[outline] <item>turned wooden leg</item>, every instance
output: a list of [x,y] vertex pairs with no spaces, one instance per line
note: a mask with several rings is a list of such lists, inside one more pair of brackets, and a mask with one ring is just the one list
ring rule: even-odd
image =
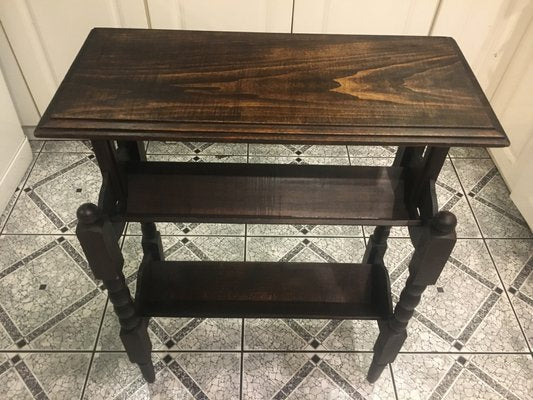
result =
[[436,214],[428,225],[419,228],[419,232],[411,236],[416,237],[415,250],[409,266],[409,277],[397,303],[392,317],[388,320],[379,322],[380,333],[374,347],[374,356],[366,379],[372,383],[378,379],[387,364],[394,361],[407,337],[406,327],[414,312],[415,308],[420,301],[421,295],[428,285],[435,284],[454,247],[456,240],[455,230],[456,218],[451,212],[443,211]]
[[363,263],[372,264],[383,264],[383,260],[385,253],[387,249],[387,240],[389,236],[391,228],[390,226],[376,226],[374,233],[370,237],[363,258]]
[[76,233],[93,273],[97,279],[101,279],[108,292],[110,300],[119,319],[120,327],[120,337],[131,362],[138,364],[145,379],[149,382],[154,382],[155,378],[154,368],[151,359],[151,350],[152,346],[147,332],[148,319],[139,317],[136,312],[129,290],[122,272],[124,262],[113,227],[109,220],[103,216],[97,206],[89,202],[79,207],[77,212],[78,222]]

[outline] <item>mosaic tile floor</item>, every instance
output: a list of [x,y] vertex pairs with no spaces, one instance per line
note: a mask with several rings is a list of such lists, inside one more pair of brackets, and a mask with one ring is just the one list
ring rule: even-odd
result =
[[[533,235],[509,198],[508,191],[485,150],[453,149],[445,165],[437,186],[439,205],[454,212],[459,220],[457,246],[436,286],[428,288],[409,327],[409,337],[399,357],[375,385],[364,380],[377,330],[375,322],[323,320],[202,319],[153,319],[150,326],[158,381],[150,386],[143,381],[136,367],[129,363],[118,338],[118,324],[107,301],[106,294],[91,275],[74,234],[76,208],[83,202],[96,200],[101,179],[90,148],[85,142],[31,141],[35,161],[0,219],[0,399],[145,399],[350,399],[533,399]],[[159,224],[168,260],[235,260],[344,262],[359,262],[371,229],[352,226],[185,224]],[[232,145],[193,143],[148,143],[149,158],[155,160],[360,165],[386,165],[392,162],[395,148],[384,147]],[[412,247],[404,229],[394,228],[386,259],[396,299],[404,283]],[[140,228],[132,223],[121,243],[126,260],[125,273],[133,291],[140,251]]]

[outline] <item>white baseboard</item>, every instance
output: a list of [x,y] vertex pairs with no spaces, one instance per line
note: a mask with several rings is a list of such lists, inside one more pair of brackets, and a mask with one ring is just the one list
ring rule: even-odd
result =
[[8,203],[31,163],[33,155],[27,138],[25,138],[12,160],[4,175],[0,179],[0,214],[3,212]]

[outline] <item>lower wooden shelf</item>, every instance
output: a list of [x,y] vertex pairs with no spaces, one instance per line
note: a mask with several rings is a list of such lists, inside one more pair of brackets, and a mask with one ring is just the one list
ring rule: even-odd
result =
[[143,316],[178,317],[245,317],[249,318],[264,317],[374,319],[387,318],[392,312],[389,277],[383,265],[359,264],[226,262],[186,262],[160,261],[143,263],[139,271],[135,302],[139,313]]

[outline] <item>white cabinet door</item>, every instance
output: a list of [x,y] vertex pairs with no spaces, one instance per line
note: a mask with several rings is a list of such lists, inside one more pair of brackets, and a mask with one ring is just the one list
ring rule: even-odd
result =
[[28,141],[24,135],[4,79],[0,70],[0,139],[1,143],[0,148],[0,216],[3,211],[31,162],[32,157],[30,147]]
[[428,35],[439,0],[300,0],[295,0],[293,32],[304,33],[383,34]]
[[291,32],[292,0],[147,0],[152,28],[200,30],[227,31],[278,32]]
[[0,5],[0,18],[10,43],[39,111],[44,112],[50,100],[88,33],[94,26],[121,27],[148,27],[143,0],[56,0],[52,1],[32,0],[1,0]]
[[531,228],[533,228],[533,102],[532,98],[533,88],[533,20],[532,20],[515,53],[492,99],[492,103],[498,117],[509,136],[511,141],[510,147],[502,149],[490,149],[492,156],[511,191],[511,198],[526,220]]
[[490,99],[497,87],[533,15],[533,0],[442,0],[439,9],[431,34],[435,36],[451,36],[457,41],[467,60],[472,68],[486,95]]

